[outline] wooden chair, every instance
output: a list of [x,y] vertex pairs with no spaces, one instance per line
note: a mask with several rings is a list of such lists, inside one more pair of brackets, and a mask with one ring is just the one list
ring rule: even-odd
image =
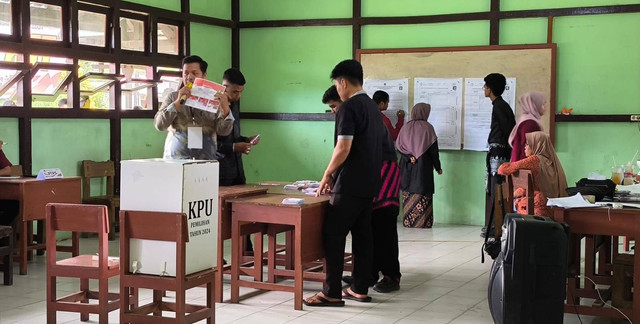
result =
[[533,178],[532,174],[530,170],[520,170],[512,174],[507,177],[508,193],[508,201],[510,202],[509,211],[513,211],[513,204],[515,200],[514,195],[514,190],[518,188],[523,188],[525,191],[525,195],[527,202],[527,215],[534,215],[534,191]]
[[[120,197],[114,194],[114,185],[115,169],[113,161],[96,162],[87,160],[83,160],[82,165],[83,199],[83,203],[88,204],[106,205],[108,208],[109,214],[109,226],[112,230],[109,234],[109,240],[115,240],[116,224],[115,219],[116,211],[120,206]],[[106,178],[106,188],[105,195],[95,196],[91,196],[91,179],[95,178]]]
[[10,176],[20,176],[20,177],[24,175],[23,171],[23,167],[20,165],[12,165],[10,169]]
[[13,230],[11,226],[0,226],[0,260],[2,263],[0,266],[0,271],[3,272],[4,280],[4,285],[13,285],[13,260],[12,256],[14,239],[13,234]]
[[[120,211],[121,236],[120,241],[120,253],[122,265],[120,280],[121,292],[131,288],[137,289],[142,288],[153,290],[153,299],[151,303],[137,307],[130,307],[125,305],[131,305],[128,294],[122,296],[122,307],[120,311],[120,323],[193,323],[207,318],[207,323],[215,323],[214,283],[215,279],[215,272],[213,268],[186,275],[186,244],[189,238],[187,216],[181,213],[141,212],[143,211]],[[129,270],[130,258],[130,239],[140,239],[176,242],[176,277],[141,274],[134,274]],[[191,288],[206,284],[206,306],[186,304],[186,291]],[[163,292],[168,290],[176,292],[175,303],[166,302],[162,300]],[[175,312],[175,317],[171,318],[161,316],[163,311]]]
[[[99,323],[108,323],[108,313],[119,308],[120,304],[119,293],[108,293],[108,279],[119,274],[119,259],[108,257],[108,243],[107,236],[109,232],[106,206],[75,204],[67,204],[51,203],[46,206],[47,223],[47,324],[56,323],[56,311],[81,312],[81,321],[88,321],[90,313],[99,314]],[[72,232],[71,258],[56,260],[56,231],[67,231]],[[79,255],[79,232],[98,233],[98,255]],[[71,277],[80,279],[80,291],[60,298],[56,297],[56,277]],[[98,291],[91,291],[89,287],[89,279],[98,280]],[[89,304],[89,299],[97,299],[99,304]]]

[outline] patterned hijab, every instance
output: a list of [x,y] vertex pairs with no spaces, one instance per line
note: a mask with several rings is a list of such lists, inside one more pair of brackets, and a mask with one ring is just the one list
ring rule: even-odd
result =
[[547,198],[554,198],[566,196],[566,188],[568,187],[565,173],[552,145],[549,137],[546,133],[538,131],[525,134],[526,142],[531,150],[533,155],[537,156],[540,162],[539,182],[538,187]]
[[522,113],[519,118],[517,123],[511,132],[508,139],[508,143],[513,147],[513,141],[517,133],[518,128],[524,121],[529,120],[533,120],[537,122],[541,130],[543,130],[543,126],[541,122],[541,118],[543,113],[543,106],[546,100],[546,97],[542,92],[533,91],[532,92],[528,92],[519,97],[518,102],[518,107],[521,109]]
[[418,103],[412,108],[411,115],[411,120],[403,126],[398,135],[396,142],[396,147],[401,153],[413,156],[417,159],[422,155],[430,148],[432,144],[436,142],[437,138],[434,128],[427,120],[431,111],[431,105],[424,103]]

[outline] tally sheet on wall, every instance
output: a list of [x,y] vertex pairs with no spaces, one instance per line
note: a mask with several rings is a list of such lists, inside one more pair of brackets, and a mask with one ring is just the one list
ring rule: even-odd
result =
[[[492,103],[490,99],[485,97],[483,88],[484,84],[483,78],[465,78],[465,88],[463,116],[464,122],[464,135],[463,148],[467,150],[482,151],[488,151],[488,146],[487,139],[490,131],[490,127],[492,110]],[[515,113],[516,83],[516,78],[507,78],[507,84],[504,92],[502,95],[503,99],[507,102]]]
[[462,78],[414,78],[414,104],[422,102],[431,104],[431,113],[428,120],[434,127],[438,138],[438,145],[439,149],[453,149],[457,150],[461,148],[462,101]]
[[408,98],[408,79],[390,79],[386,80],[382,79],[378,80],[372,79],[366,79],[364,82],[363,88],[371,98],[376,91],[381,90],[387,92],[389,95],[389,104],[388,108],[384,113],[395,127],[397,120],[397,110],[404,110],[406,114],[405,122],[409,115]]

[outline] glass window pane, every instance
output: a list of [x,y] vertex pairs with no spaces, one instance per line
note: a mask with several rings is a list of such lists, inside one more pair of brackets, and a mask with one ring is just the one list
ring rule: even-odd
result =
[[161,53],[179,55],[179,30],[178,26],[159,23],[157,24],[158,34],[158,52]]
[[49,63],[68,64],[72,64],[73,60],[69,58],[59,57],[46,56],[38,55],[30,55],[29,60],[30,64],[34,64],[38,62]]
[[11,5],[10,0],[0,0],[0,34],[12,35],[12,24]]
[[[135,83],[127,83],[122,85],[121,106],[123,110],[150,110],[152,105],[152,89],[149,84]],[[125,89],[136,89],[134,90],[127,90]]]
[[32,39],[38,39],[60,41],[62,40],[62,7],[58,6],[34,2],[30,2],[31,25],[30,30]]
[[12,82],[15,82],[3,92],[0,92],[0,106],[22,106],[21,96],[18,96],[17,89],[18,91],[18,84],[23,81],[21,79],[16,80],[16,76],[20,74],[19,70],[5,69],[0,69],[0,91]]
[[91,72],[96,73],[115,73],[115,64],[111,63],[99,62],[93,61],[79,60],[78,62],[79,74],[77,75],[82,76],[87,73]]
[[120,18],[121,44],[121,49],[127,50],[138,51],[144,51],[144,23],[143,21],[127,18]]
[[137,65],[125,64],[121,64],[121,74],[125,76],[123,77],[128,80],[135,79],[142,79],[149,80],[153,79],[153,69],[151,66]]
[[158,89],[158,109],[160,107],[168,95],[173,91],[177,91],[182,80],[182,77],[172,76],[162,76],[160,79],[162,82],[157,85]]
[[13,63],[23,62],[23,55],[21,54],[14,53],[8,52],[4,52],[0,51],[0,61],[5,62],[15,62]]
[[51,96],[33,95],[32,100],[32,108],[71,108],[71,104],[69,104],[66,89],[65,89],[56,96]]
[[106,15],[92,12],[79,10],[78,13],[79,37],[79,44],[103,47],[105,46],[106,32]]
[[47,69],[39,69],[36,73],[32,78],[32,93],[35,95],[55,95],[59,88],[65,80],[67,76],[71,73],[70,71]]

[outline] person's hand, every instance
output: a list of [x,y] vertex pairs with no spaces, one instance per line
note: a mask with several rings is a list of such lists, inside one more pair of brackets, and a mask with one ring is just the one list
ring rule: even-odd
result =
[[250,143],[238,142],[236,143],[234,143],[233,148],[234,152],[238,153],[249,154],[251,150],[252,145]]
[[332,186],[333,188],[333,178],[329,175],[324,175],[319,185],[318,189],[316,193],[316,197],[318,197],[322,194],[329,194],[331,191]]
[[439,170],[437,171],[438,175],[442,175],[443,171],[441,170]]
[[191,89],[185,86],[183,86],[183,87],[179,89],[177,98],[174,102],[174,106],[177,112],[178,111],[179,111],[182,106],[182,105],[180,102],[184,95],[187,99],[189,97],[191,93]]
[[[254,136],[248,137],[247,139],[247,143],[251,143],[253,145],[257,145],[260,141],[260,137],[256,135]],[[255,141],[255,142],[252,141],[256,140]]]
[[417,160],[415,160],[417,159],[413,156],[410,157],[410,162],[413,164],[415,164]]
[[225,93],[219,93],[221,92],[217,93],[216,92],[215,99],[219,101],[221,110],[222,116],[226,118],[230,112],[228,95]]
[[405,115],[405,114],[404,110],[398,110],[396,115],[398,115],[396,116],[400,119],[404,119]]

